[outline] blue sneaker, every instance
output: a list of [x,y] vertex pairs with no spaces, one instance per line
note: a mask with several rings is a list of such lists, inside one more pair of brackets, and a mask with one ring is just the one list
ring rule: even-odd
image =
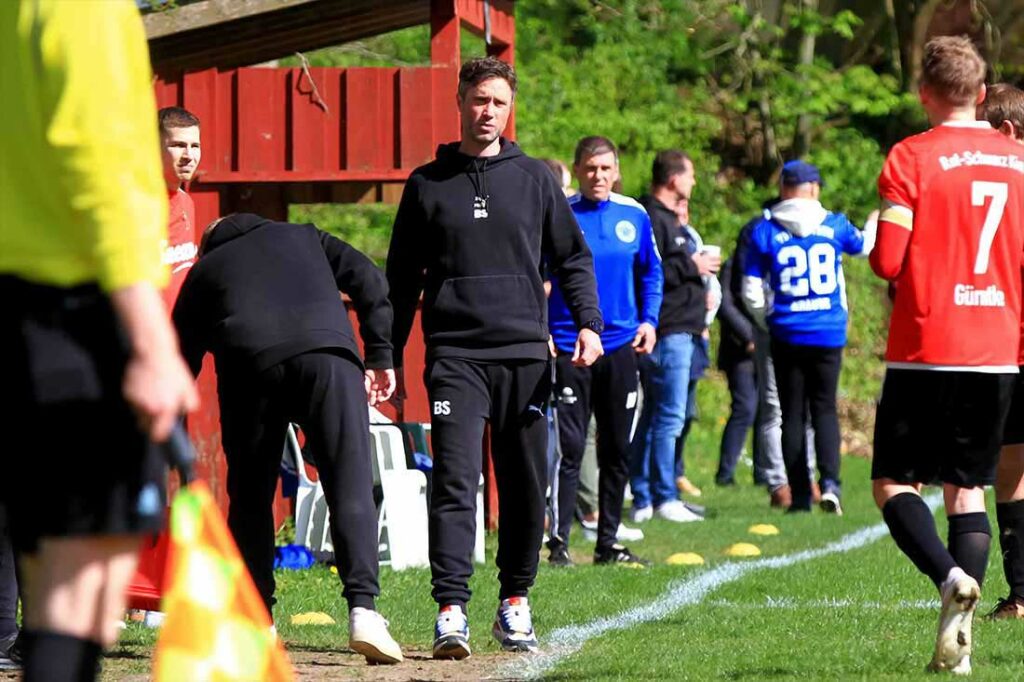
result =
[[492,634],[505,651],[535,653],[539,651],[538,643],[533,628],[530,608],[526,597],[511,597],[502,601],[497,611],[492,630]]
[[434,630],[433,659],[443,659],[460,660],[470,656],[468,620],[459,605],[448,605],[443,607],[438,614]]

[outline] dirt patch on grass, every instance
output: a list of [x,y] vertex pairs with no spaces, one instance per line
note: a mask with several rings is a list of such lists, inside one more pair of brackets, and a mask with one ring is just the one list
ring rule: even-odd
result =
[[[459,682],[484,679],[495,680],[513,679],[495,676],[495,672],[505,664],[515,660],[517,654],[491,653],[475,655],[461,661],[434,661],[429,651],[405,649],[405,662],[395,665],[368,666],[363,657],[346,650],[315,650],[289,647],[288,655],[299,680],[313,682],[332,680],[371,680],[385,682]],[[105,681],[130,682],[147,682],[151,675],[137,671],[141,660],[130,661],[116,655],[104,658],[101,679]],[[20,679],[20,673],[0,671],[0,682],[14,682]]]
[[362,657],[346,651],[314,651],[290,648],[288,654],[299,679],[314,682],[325,680],[379,680],[383,682],[427,681],[450,682],[486,679],[509,679],[493,677],[494,673],[502,664],[514,660],[514,654],[494,653],[475,655],[461,661],[434,661],[429,651],[405,650],[405,662],[395,665],[368,666]]

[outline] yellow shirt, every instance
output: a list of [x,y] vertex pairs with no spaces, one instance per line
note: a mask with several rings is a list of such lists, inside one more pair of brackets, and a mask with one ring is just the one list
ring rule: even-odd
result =
[[147,45],[139,12],[130,0],[1,0],[0,5],[0,275],[13,275],[28,281],[62,287],[95,282],[108,292],[145,281],[161,288],[169,277],[161,260],[161,242],[166,238],[167,196],[162,177],[154,93]]

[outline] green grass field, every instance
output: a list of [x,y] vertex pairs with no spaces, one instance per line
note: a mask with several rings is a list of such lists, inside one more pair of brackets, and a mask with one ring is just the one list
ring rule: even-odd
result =
[[[934,639],[938,595],[885,536],[861,548],[784,567],[752,570],[657,620],[610,631],[593,638],[543,672],[544,679],[567,680],[616,679],[922,679]],[[756,561],[726,557],[723,551],[734,542],[752,542],[762,550],[761,559],[822,547],[845,535],[880,522],[869,496],[869,462],[848,456],[843,463],[846,514],[840,518],[818,514],[790,516],[768,508],[766,494],[748,483],[750,470],[741,470],[742,484],[725,490],[706,485],[704,499],[714,516],[698,524],[674,524],[656,520],[643,525],[647,537],[632,548],[657,564],[648,570],[590,565],[592,546],[576,536],[571,547],[578,566],[559,570],[543,564],[531,600],[542,646],[563,627],[614,618],[635,607],[664,602],[668,592],[726,564]],[[323,568],[280,574],[276,622],[289,651],[297,652],[338,650],[347,640],[345,612],[336,576]],[[390,619],[393,633],[406,649],[423,655],[430,647],[434,612],[427,570],[393,571],[382,569],[379,609]],[[974,679],[1003,681],[1024,678],[1024,630],[1019,622],[995,623],[980,620],[975,627]],[[493,661],[491,673],[513,680],[529,672],[519,657],[501,654],[488,633],[496,601],[495,569],[492,564],[477,567],[470,617],[474,654]],[[154,632],[132,624],[106,667],[106,679],[122,679],[146,672]],[[994,552],[981,610],[989,609],[1005,587]],[[716,455],[693,448],[692,475],[700,483],[710,480]],[[292,614],[323,610],[339,622],[334,626],[295,626],[288,623]],[[696,552],[706,559],[704,566],[669,566],[664,561],[675,552]],[[747,531],[753,523],[773,523],[781,532],[775,536],[754,536]],[[360,678],[375,679],[374,669],[354,668]],[[451,676],[462,678],[457,663],[451,663]],[[493,562],[493,538],[489,538],[488,557]]]
[[[592,547],[575,529],[571,549],[578,566],[564,571],[543,564],[531,595],[536,630],[547,652],[568,655],[527,661],[501,653],[489,634],[497,597],[496,569],[493,565],[496,536],[487,537],[488,564],[477,566],[469,614],[475,663],[446,663],[432,669],[422,659],[429,656],[435,612],[427,569],[395,572],[382,568],[379,608],[391,622],[392,633],[415,660],[400,669],[365,668],[354,655],[344,668],[326,661],[347,643],[347,617],[337,577],[324,568],[279,573],[275,617],[281,636],[306,679],[471,679],[486,676],[512,680],[539,670],[546,680],[626,679],[759,680],[922,679],[934,642],[938,605],[936,592],[898,551],[886,534],[861,548],[783,567],[754,569],[651,621],[608,631],[568,647],[566,627],[616,619],[633,609],[667,604],[670,597],[711,571],[822,547],[882,521],[870,498],[869,460],[847,455],[843,461],[845,516],[838,518],[817,513],[793,517],[769,508],[767,492],[752,485],[749,460],[741,459],[735,488],[719,489],[713,485],[720,436],[728,411],[728,395],[723,375],[712,371],[699,388],[700,419],[691,433],[686,452],[688,477],[704,489],[710,519],[698,524],[677,524],[656,520],[643,525],[647,538],[630,548],[656,563],[647,570],[591,566]],[[852,324],[839,395],[846,451],[869,455],[874,408],[883,369],[880,359],[886,316],[883,291],[862,260],[847,265]],[[979,621],[975,628],[975,680],[1024,680],[1024,625]],[[132,624],[105,665],[105,680],[146,679],[155,632]],[[988,610],[1006,590],[995,542],[981,611]],[[309,611],[324,611],[339,623],[331,626],[294,626],[290,616]],[[732,559],[723,551],[735,542],[753,542],[763,551],[758,559]],[[696,552],[706,559],[704,566],[671,566],[664,561],[676,552]],[[747,530],[755,523],[774,523],[780,535],[755,537]]]

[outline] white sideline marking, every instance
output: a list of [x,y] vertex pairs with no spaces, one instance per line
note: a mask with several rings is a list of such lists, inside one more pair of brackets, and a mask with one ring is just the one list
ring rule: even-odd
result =
[[[496,678],[536,679],[582,648],[587,641],[612,631],[624,629],[664,618],[683,607],[699,603],[711,592],[756,570],[783,568],[829,555],[849,552],[865,546],[888,534],[888,528],[883,522],[849,534],[821,548],[806,550],[787,555],[742,562],[730,561],[699,573],[691,578],[670,583],[669,589],[654,601],[624,611],[614,616],[597,619],[588,623],[561,627],[540,641],[544,651],[533,655],[524,655],[498,671]],[[941,502],[941,495],[933,494],[924,499],[933,512]]]
[[763,609],[852,609],[875,610],[937,610],[941,605],[941,601],[937,599],[929,600],[901,600],[889,602],[880,602],[876,601],[868,602],[851,599],[831,599],[799,600],[786,597],[779,598],[773,597],[767,597],[763,602],[748,602],[724,600],[725,599],[704,601],[705,606],[744,609],[742,610]]

